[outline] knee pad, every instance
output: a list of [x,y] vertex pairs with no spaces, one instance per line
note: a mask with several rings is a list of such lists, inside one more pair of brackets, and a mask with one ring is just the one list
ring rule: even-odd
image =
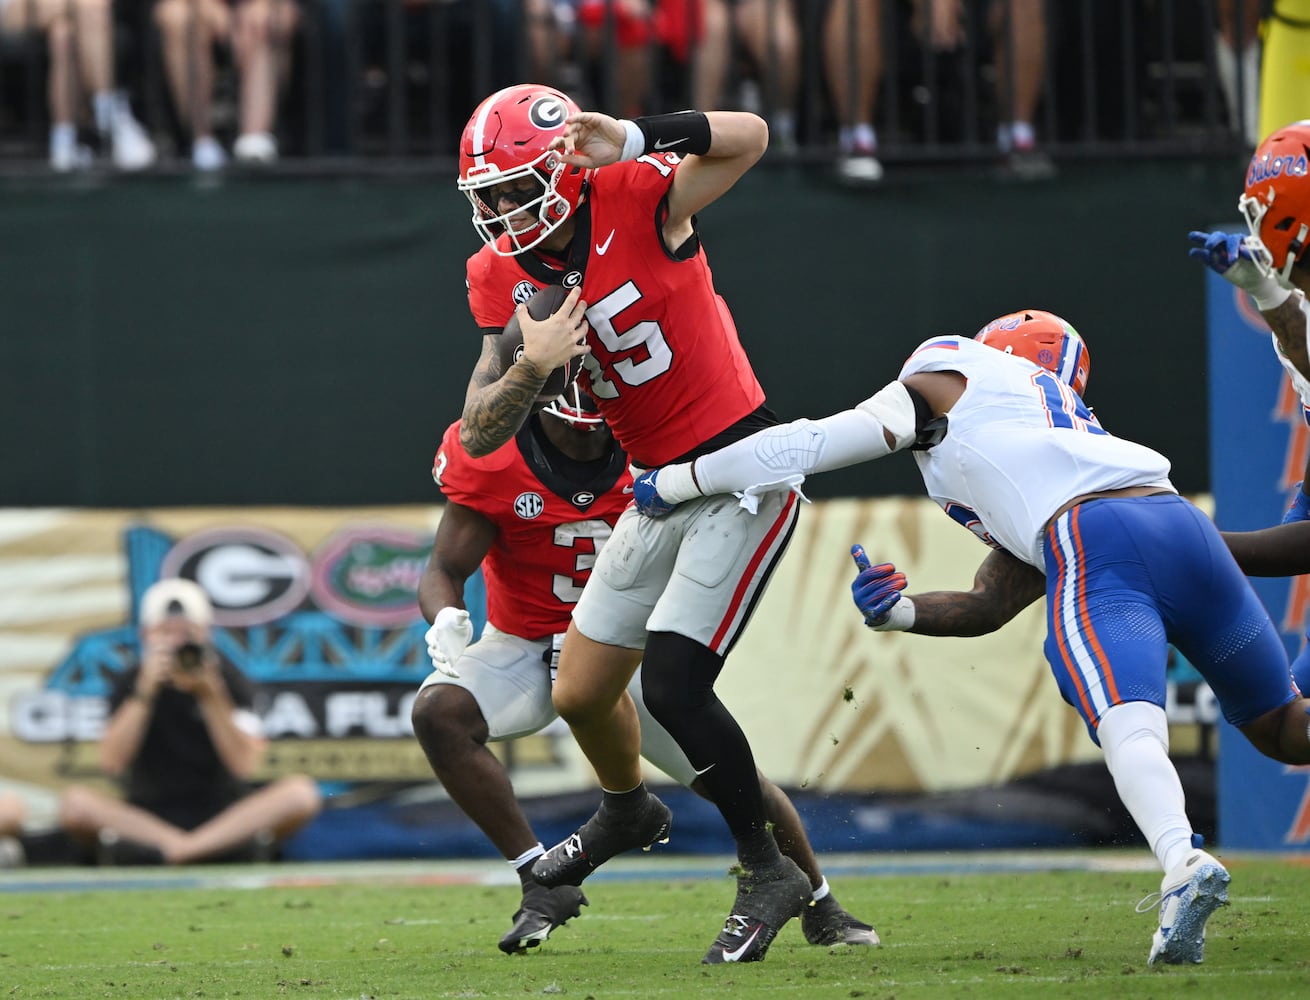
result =
[[673,734],[690,716],[709,701],[714,700],[713,686],[723,666],[722,657],[692,639],[670,632],[651,633],[642,667],[642,699],[651,715]]
[[1107,761],[1112,770],[1116,756],[1122,749],[1139,739],[1155,739],[1167,754],[1169,745],[1167,718],[1163,708],[1150,702],[1134,701],[1114,705],[1101,716],[1097,731],[1097,737]]

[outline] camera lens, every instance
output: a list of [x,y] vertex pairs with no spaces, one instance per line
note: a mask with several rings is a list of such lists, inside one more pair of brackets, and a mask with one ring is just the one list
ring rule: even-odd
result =
[[194,671],[200,669],[203,652],[202,647],[194,642],[188,642],[178,647],[175,654],[179,668],[184,671]]

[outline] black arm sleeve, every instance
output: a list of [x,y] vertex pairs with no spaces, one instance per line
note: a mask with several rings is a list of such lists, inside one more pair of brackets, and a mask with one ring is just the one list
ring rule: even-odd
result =
[[934,415],[928,402],[919,392],[909,385],[904,386],[914,406],[915,416],[916,439],[910,450],[927,450],[940,442],[945,436],[948,424],[946,415],[938,416]]

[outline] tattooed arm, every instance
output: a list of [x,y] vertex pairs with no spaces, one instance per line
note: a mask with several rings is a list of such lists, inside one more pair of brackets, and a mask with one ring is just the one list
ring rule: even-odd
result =
[[1307,316],[1305,295],[1297,291],[1277,306],[1261,313],[1273,332],[1279,351],[1303,377],[1310,380],[1310,357],[1307,352]]
[[522,426],[538,399],[538,395],[551,373],[551,369],[542,370],[525,356],[502,373],[497,348],[498,333],[484,336],[481,354],[470,379],[461,420],[460,441],[469,456],[480,457],[489,454],[513,438]]
[[912,595],[914,619],[910,632],[926,635],[962,637],[983,635],[997,630],[1046,593],[1045,575],[1007,552],[995,549],[980,565],[971,591],[917,593]]
[[460,445],[473,457],[485,456],[512,439],[536,406],[548,402],[540,397],[541,390],[554,370],[572,359],[591,353],[585,339],[589,328],[585,316],[586,302],[580,298],[580,288],[573,288],[555,312],[540,320],[533,319],[525,302],[518,305],[515,314],[522,336],[523,352],[505,371],[501,367],[499,342],[502,332],[485,327],[481,354],[470,380],[461,419]]

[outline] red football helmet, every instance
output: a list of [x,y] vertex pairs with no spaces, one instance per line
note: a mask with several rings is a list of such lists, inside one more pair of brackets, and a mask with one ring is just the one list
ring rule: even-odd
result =
[[1038,310],[1025,310],[1001,317],[989,323],[976,334],[974,339],[996,349],[1025,358],[1054,373],[1080,396],[1084,393],[1090,371],[1090,357],[1083,339],[1069,323],[1052,313]]
[[551,400],[541,411],[562,420],[577,431],[597,431],[604,423],[604,419],[599,413],[599,408],[591,395],[580,388],[579,382],[576,378],[568,384],[560,395]]
[[1275,131],[1262,142],[1253,155],[1246,176],[1244,193],[1239,200],[1239,208],[1246,220],[1254,241],[1268,253],[1264,262],[1284,284],[1289,283],[1292,265],[1304,255],[1310,230],[1310,120],[1302,120]]
[[[480,237],[500,256],[513,256],[537,245],[562,224],[584,200],[590,170],[565,164],[548,145],[561,135],[567,118],[580,110],[565,94],[544,85],[525,84],[506,88],[483,100],[461,134],[459,186],[473,206],[472,222]],[[489,196],[488,188],[520,181],[519,199],[503,214],[499,206],[502,198]],[[498,236],[508,235],[507,246],[498,246]]]

